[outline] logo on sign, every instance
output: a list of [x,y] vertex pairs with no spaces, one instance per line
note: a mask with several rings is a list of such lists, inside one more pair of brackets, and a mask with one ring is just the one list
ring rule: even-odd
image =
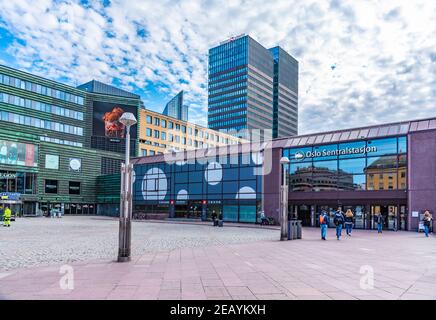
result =
[[295,160],[303,160],[305,158],[305,154],[302,152],[298,151],[298,153],[297,151],[294,157],[295,157]]

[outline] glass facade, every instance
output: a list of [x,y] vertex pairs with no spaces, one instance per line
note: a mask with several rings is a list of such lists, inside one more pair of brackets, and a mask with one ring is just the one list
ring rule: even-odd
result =
[[[208,119],[209,127],[216,130],[221,129],[236,131],[243,129],[275,130],[276,138],[278,133],[282,136],[288,136],[297,134],[297,112],[298,80],[298,62],[283,50],[278,47],[268,50],[249,36],[240,36],[229,40],[209,50]],[[244,133],[239,133],[243,137],[249,139]]]
[[287,167],[290,191],[310,192],[314,191],[389,190],[407,189],[407,141],[405,136],[399,137],[352,142],[296,148],[288,148],[283,150],[283,156],[290,158],[290,163]]
[[262,177],[259,173],[261,166],[254,163],[250,154],[245,154],[228,157],[222,157],[193,162],[177,162],[172,164],[162,163],[135,165],[134,201],[135,211],[150,210],[162,210],[168,213],[174,206],[174,216],[190,218],[209,218],[214,210],[217,215],[222,214],[225,221],[256,222],[262,195]]
[[183,98],[184,93],[185,92],[181,91],[167,103],[164,109],[163,114],[180,120],[187,121],[188,121],[188,106],[184,105]]
[[47,96],[69,102],[75,103],[84,106],[84,97],[76,95],[60,90],[55,89],[28,81],[22,80],[21,79],[4,74],[0,74],[0,84],[6,85]]
[[30,126],[42,129],[55,131],[74,135],[83,136],[83,128],[53,121],[45,120],[39,118],[27,116],[5,111],[1,111],[1,115],[0,120],[2,121],[14,123],[23,125]]

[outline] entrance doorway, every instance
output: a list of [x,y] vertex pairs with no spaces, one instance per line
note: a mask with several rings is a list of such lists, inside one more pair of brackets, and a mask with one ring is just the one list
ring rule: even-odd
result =
[[208,203],[207,208],[207,212],[206,219],[208,220],[212,220],[212,216],[214,212],[217,220],[218,218],[219,220],[221,213],[222,215],[222,204],[220,203]]
[[385,206],[379,205],[375,205],[371,206],[371,229],[377,229],[377,225],[375,221],[375,217],[378,213],[382,215],[384,219],[383,226],[383,230],[393,230],[395,231],[399,229],[398,216],[398,209],[396,205],[389,205]]
[[312,225],[311,220],[311,213],[310,206],[306,205],[298,205],[300,206],[296,206],[297,211],[297,219],[302,221],[302,226],[310,226]]

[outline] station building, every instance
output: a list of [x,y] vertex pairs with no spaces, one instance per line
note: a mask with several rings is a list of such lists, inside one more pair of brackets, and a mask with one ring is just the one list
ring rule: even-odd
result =
[[[258,215],[261,210],[279,222],[280,194],[280,185],[284,172],[289,186],[289,215],[302,220],[304,226],[317,226],[318,214],[323,208],[332,211],[339,207],[343,210],[351,209],[355,215],[355,227],[362,229],[375,229],[374,214],[381,213],[385,218],[384,229],[401,230],[416,230],[424,210],[436,211],[436,118],[431,118],[314,134],[277,139],[262,144],[252,143],[180,152],[172,154],[140,157],[133,160],[135,171],[134,194],[134,212],[148,214],[154,218],[179,218],[208,219],[214,211],[217,215],[222,214],[224,221],[255,223],[259,221]],[[282,169],[279,161],[282,156],[290,158],[290,164]]]

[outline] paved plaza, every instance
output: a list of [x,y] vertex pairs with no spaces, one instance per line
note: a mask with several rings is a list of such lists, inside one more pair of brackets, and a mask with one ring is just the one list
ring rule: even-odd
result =
[[303,240],[278,242],[280,230],[276,229],[233,227],[216,228],[206,225],[142,222],[133,222],[133,257],[130,263],[116,263],[118,224],[116,220],[93,217],[66,217],[61,219],[34,218],[19,219],[9,228],[0,228],[0,299],[215,299],[219,300],[246,299],[436,299],[436,237],[425,238],[422,233],[408,232],[384,232],[381,236],[373,231],[354,230],[353,236],[337,241],[334,236],[334,229],[329,229],[328,241],[320,241],[318,229],[307,228],[303,230]]

